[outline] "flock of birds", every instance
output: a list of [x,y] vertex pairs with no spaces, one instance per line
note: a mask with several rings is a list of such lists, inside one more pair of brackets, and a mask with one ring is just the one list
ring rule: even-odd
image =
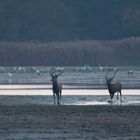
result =
[[[110,67],[104,66],[106,67],[99,66],[100,71],[105,72],[103,71],[110,72],[115,72],[119,70],[120,69],[116,67],[112,68],[114,67]],[[135,70],[131,69],[132,70],[128,70],[127,73],[129,75],[131,75],[135,73]]]
[[[51,67],[46,68],[34,67],[36,66],[32,67],[20,67],[22,66],[8,68],[6,67],[2,67],[1,65],[0,69],[0,73],[5,73],[11,78],[15,75],[13,74],[20,73],[25,73],[29,72],[30,73],[34,73],[38,76],[42,74],[47,74],[48,72],[53,70],[55,68]],[[65,69],[62,67],[56,67],[55,70],[58,71],[62,71]]]
[[[119,68],[115,67],[101,66],[100,64],[98,67],[101,72],[115,72],[119,70]],[[83,67],[77,67],[75,70],[75,71],[80,72],[92,72],[93,71],[93,67],[92,67],[88,65],[84,65]],[[129,75],[136,73],[135,72],[135,70],[131,69],[132,70],[128,70],[127,73]]]
[[[13,76],[13,74],[18,73],[22,73],[29,72],[34,73],[38,76],[42,75],[40,74],[45,74],[54,69],[56,70],[54,71],[64,71],[64,67],[49,67],[45,68],[35,67],[36,66],[32,67],[26,67],[28,68],[19,66],[17,67],[11,67],[9,71],[6,67],[2,67],[1,65],[0,70],[0,72],[3,73],[7,73],[7,74],[11,79]],[[93,71],[93,67],[92,67],[88,65],[84,65],[83,67],[77,67],[73,69],[73,71],[78,72],[91,72]],[[117,67],[112,67],[104,66],[104,67],[99,65],[98,67],[101,72],[115,72],[119,70]],[[127,73],[129,75],[131,75],[135,73],[135,70],[131,69],[132,70],[128,70]]]

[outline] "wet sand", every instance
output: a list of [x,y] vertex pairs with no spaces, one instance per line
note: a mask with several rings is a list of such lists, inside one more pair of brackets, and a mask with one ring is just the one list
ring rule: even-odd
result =
[[140,138],[140,106],[130,106],[102,105],[99,106],[95,105],[90,105],[85,106],[79,105],[78,106],[74,105],[62,105],[58,106],[54,105],[2,105],[1,103],[0,110],[0,139],[3,140],[62,140],[128,140],[132,139],[139,140]]
[[[109,97],[108,95],[104,94],[102,96],[98,94],[96,95],[69,95],[64,94],[62,97],[62,104],[59,106],[53,104],[53,96],[47,95],[22,95],[23,91],[22,90],[15,92],[19,95],[14,95],[10,94],[11,90],[6,91],[10,95],[0,95],[0,140],[140,140],[140,95],[123,95],[124,102],[121,104],[117,102],[116,97],[114,97],[113,104],[108,103]],[[29,90],[24,93],[30,93],[31,91]],[[40,94],[40,89],[35,92],[39,92]],[[1,89],[1,93],[4,93]],[[130,93],[135,93],[134,91]]]

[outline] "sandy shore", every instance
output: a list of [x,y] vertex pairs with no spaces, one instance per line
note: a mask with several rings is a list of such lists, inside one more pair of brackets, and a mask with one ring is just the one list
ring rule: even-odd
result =
[[140,138],[140,106],[85,106],[63,105],[59,106],[51,105],[17,105],[7,106],[1,104],[0,109],[0,140],[59,140],[101,140],[134,140],[132,139],[139,140]]

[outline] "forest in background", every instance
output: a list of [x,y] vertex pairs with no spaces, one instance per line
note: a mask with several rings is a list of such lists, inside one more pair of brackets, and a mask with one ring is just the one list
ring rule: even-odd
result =
[[121,40],[109,41],[93,41],[95,40],[78,41],[60,42],[42,43],[37,41],[35,42],[0,42],[0,65],[4,65],[7,66],[11,65],[18,66],[31,66],[35,65],[42,66],[71,66],[92,65],[96,66],[100,65],[104,66],[109,65],[107,66],[113,65],[111,66],[122,65],[133,65],[137,66],[140,65],[140,38],[138,37],[136,38],[130,38]]
[[140,46],[140,0],[0,0],[0,65],[22,65],[26,66],[31,65],[62,65],[66,66],[95,65],[140,65]]
[[0,0],[0,41],[11,41],[15,42],[16,41],[25,42],[32,41],[36,40],[41,42],[64,41],[87,40],[113,40],[140,36],[140,0]]

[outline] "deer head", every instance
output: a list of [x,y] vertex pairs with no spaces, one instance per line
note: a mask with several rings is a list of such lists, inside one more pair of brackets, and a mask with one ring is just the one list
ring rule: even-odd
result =
[[108,78],[108,74],[107,72],[105,76],[106,82],[106,84],[111,84],[112,81],[116,75],[118,71],[118,70],[119,69],[115,70],[113,76],[109,77]]
[[49,74],[50,74],[52,78],[51,81],[53,82],[57,82],[57,78],[64,72],[61,70],[58,71],[54,70],[52,71],[50,71]]

